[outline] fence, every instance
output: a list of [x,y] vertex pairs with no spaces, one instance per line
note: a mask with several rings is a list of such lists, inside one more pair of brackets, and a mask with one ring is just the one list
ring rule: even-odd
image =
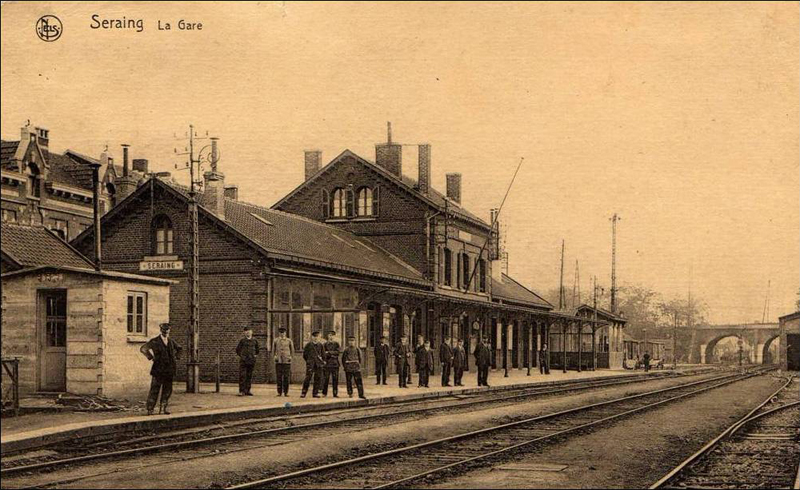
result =
[[2,414],[13,412],[16,417],[19,413],[19,358],[13,358],[11,359],[2,359],[2,381],[0,385],[2,393]]

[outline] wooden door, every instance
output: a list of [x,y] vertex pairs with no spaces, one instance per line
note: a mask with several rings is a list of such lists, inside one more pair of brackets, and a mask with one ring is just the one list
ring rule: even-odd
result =
[[67,290],[46,290],[39,293],[40,303],[39,330],[41,367],[40,372],[40,391],[66,391],[66,353],[67,331]]

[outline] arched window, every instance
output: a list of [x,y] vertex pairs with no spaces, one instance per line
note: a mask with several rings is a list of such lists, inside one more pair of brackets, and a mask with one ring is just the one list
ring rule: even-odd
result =
[[373,190],[368,187],[363,187],[358,191],[357,210],[357,216],[373,216]]
[[162,215],[155,218],[153,224],[153,251],[155,255],[169,255],[173,253],[174,248],[172,223],[167,216]]
[[346,217],[346,207],[347,209],[346,193],[343,188],[338,188],[334,190],[332,197],[331,210],[331,216],[335,218]]

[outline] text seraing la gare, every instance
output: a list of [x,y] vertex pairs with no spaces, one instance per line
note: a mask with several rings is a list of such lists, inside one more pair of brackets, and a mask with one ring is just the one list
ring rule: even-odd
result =
[[[124,17],[117,19],[106,19],[98,14],[91,15],[90,29],[115,30],[132,30],[136,32],[144,32],[146,24],[144,19],[131,19]],[[184,31],[198,31],[203,29],[203,23],[181,19],[176,22],[158,19],[155,26],[157,31],[169,31],[173,30]]]

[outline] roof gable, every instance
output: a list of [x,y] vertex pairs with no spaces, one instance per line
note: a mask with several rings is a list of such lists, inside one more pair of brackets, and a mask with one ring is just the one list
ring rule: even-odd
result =
[[377,164],[359,156],[348,149],[344,151],[332,160],[311,177],[302,183],[272,206],[272,209],[278,209],[286,202],[306,188],[315,183],[325,175],[331,171],[347,157],[351,157],[364,168],[380,176],[387,182],[409,194],[418,200],[439,211],[445,211],[446,202],[450,202],[447,208],[448,212],[471,223],[484,228],[488,231],[491,227],[485,221],[463,208],[458,204],[448,199],[442,194],[431,186],[427,195],[422,193],[417,187],[417,181],[404,175],[399,178]]

